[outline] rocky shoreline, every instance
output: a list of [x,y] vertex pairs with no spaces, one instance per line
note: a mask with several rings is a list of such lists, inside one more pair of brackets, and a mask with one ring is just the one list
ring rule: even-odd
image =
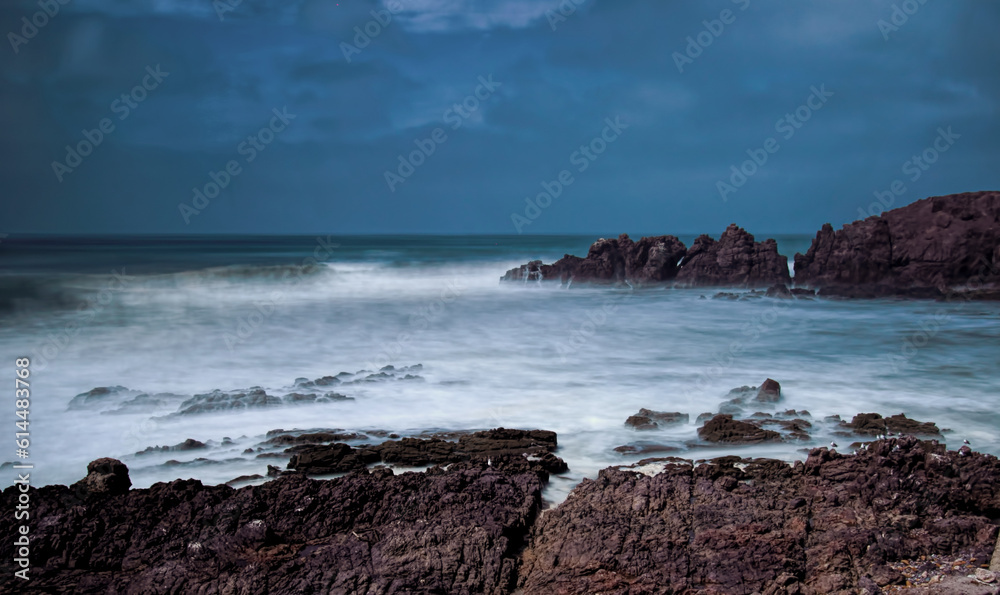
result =
[[[344,477],[320,481],[293,469],[264,484],[237,489],[184,479],[132,490],[125,464],[110,458],[91,462],[87,477],[73,485],[31,488],[31,581],[13,578],[13,539],[0,544],[4,570],[0,588],[7,592],[146,593],[625,593],[880,593],[885,592],[996,593],[996,577],[988,568],[1000,527],[1000,460],[968,449],[950,451],[936,441],[882,436],[850,455],[832,448],[813,448],[803,463],[729,456],[695,461],[668,456],[603,470],[596,479],[583,481],[560,506],[545,511],[541,492],[551,473],[565,470],[552,431],[499,429],[458,435],[458,441],[407,439],[382,443],[380,459],[432,463],[427,471],[396,474],[390,467],[357,465]],[[867,414],[847,425],[857,434],[904,421]],[[322,465],[362,449],[336,444],[324,446]],[[12,510],[20,493],[15,485],[2,492],[3,505]],[[16,528],[13,515],[1,516],[0,530],[10,536]],[[769,399],[781,388],[766,384],[753,394]]]
[[795,278],[788,273],[787,258],[779,254],[774,239],[759,242],[745,230],[732,223],[717,241],[704,234],[689,248],[675,236],[645,237],[636,242],[624,233],[616,239],[598,239],[584,258],[568,255],[549,265],[536,260],[507,271],[500,281],[510,283],[557,282],[564,286],[582,283],[640,286],[667,285],[674,287],[720,287],[767,290],[770,297],[790,297],[795,290],[806,290],[827,296],[866,298],[885,297],[1000,299],[1000,191],[982,191],[929,198],[846,225],[836,232],[828,222],[820,229],[807,252],[794,257]]

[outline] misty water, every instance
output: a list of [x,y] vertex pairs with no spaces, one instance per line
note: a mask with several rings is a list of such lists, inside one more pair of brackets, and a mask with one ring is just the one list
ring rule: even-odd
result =
[[[942,437],[952,449],[968,438],[975,450],[1000,455],[1000,303],[962,301],[713,299],[714,289],[557,287],[551,284],[500,284],[499,277],[508,269],[538,257],[549,263],[568,252],[583,255],[595,237],[414,237],[163,239],[72,242],[35,240],[5,243],[0,252],[0,358],[13,385],[15,357],[31,357],[31,459],[35,486],[80,480],[89,461],[107,455],[126,462],[136,488],[187,476],[213,484],[265,471],[268,464],[284,467],[289,457],[260,458],[243,450],[258,447],[269,430],[337,428],[362,433],[383,430],[400,434],[502,427],[553,429],[571,472],[553,479],[545,497],[558,502],[582,478],[595,476],[600,469],[658,455],[617,453],[614,447],[640,443],[677,447],[679,457],[706,458],[728,454],[802,460],[810,448],[841,440],[824,416],[850,417],[859,412],[900,413],[953,430]],[[731,388],[759,384],[768,376],[781,382],[783,399],[778,408],[810,411],[812,440],[747,447],[695,447],[698,414],[717,411]],[[260,387],[277,397],[304,390],[293,387],[297,378],[313,379],[348,371],[355,380],[390,365],[399,369],[416,365],[411,375],[333,386],[329,390],[353,399],[177,415],[181,403],[195,394]],[[688,425],[639,433],[622,422],[642,408],[691,414]],[[128,388],[85,407],[68,407],[74,397],[96,387]],[[113,411],[138,393],[169,394],[149,410]],[[189,438],[208,443],[209,449],[136,455],[149,446],[178,444]],[[809,237],[778,237],[780,251],[787,256],[806,249]],[[14,432],[13,391],[0,416]],[[13,482],[13,469],[4,464],[3,485]],[[0,462],[16,463],[11,443]]]

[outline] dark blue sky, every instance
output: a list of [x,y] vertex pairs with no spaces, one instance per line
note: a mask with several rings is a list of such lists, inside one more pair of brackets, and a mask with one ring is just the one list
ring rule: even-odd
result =
[[[525,233],[718,233],[735,221],[756,233],[814,232],[823,222],[848,223],[899,179],[892,207],[931,195],[999,188],[1000,4],[994,2],[897,0],[664,2],[617,0],[345,0],[74,0],[45,19],[37,2],[2,2],[0,24],[7,40],[0,52],[1,192],[0,233],[517,233],[515,213]],[[544,210],[526,212],[525,200],[565,170],[572,180]],[[104,140],[68,173],[66,145],[85,145],[106,117]],[[750,155],[768,159],[733,193],[719,188]],[[208,190],[229,164],[229,185],[206,204],[192,189]],[[936,144],[926,155],[936,163],[906,163]],[[813,87],[828,92],[824,102],[811,97]],[[33,33],[21,18],[44,23]],[[430,155],[409,158],[420,143]],[[576,153],[583,144],[602,154]],[[367,27],[373,39],[354,38]],[[273,109],[296,116],[278,119]]]

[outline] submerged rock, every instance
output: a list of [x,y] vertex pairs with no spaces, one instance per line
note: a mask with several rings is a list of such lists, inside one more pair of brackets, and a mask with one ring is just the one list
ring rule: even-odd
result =
[[778,442],[782,440],[781,435],[775,431],[763,429],[757,425],[751,423],[733,419],[732,415],[720,414],[709,420],[697,431],[700,438],[709,442],[739,444],[751,444],[765,442]]
[[636,414],[631,416],[625,421],[625,425],[630,426],[638,430],[653,430],[663,426],[682,424],[688,423],[690,415],[678,412],[658,412],[643,408]]
[[205,443],[189,438],[183,442],[172,446],[152,446],[148,447],[142,451],[136,452],[135,455],[137,456],[155,453],[166,452],[186,451],[204,449],[208,447]]
[[253,388],[246,391],[225,392],[217,390],[209,393],[195,395],[181,404],[177,412],[171,415],[187,415],[236,409],[249,409],[275,407],[280,406],[283,402],[281,398],[269,395],[262,388]]
[[873,436],[880,435],[887,435],[891,433],[930,436],[940,436],[941,432],[934,422],[921,422],[907,418],[903,413],[884,418],[879,413],[863,413],[854,416],[851,422],[840,422],[839,426],[856,434]]

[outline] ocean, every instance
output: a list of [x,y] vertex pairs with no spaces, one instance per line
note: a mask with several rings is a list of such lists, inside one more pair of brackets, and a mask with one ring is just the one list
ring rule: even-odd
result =
[[[553,478],[545,499],[558,503],[583,477],[594,477],[601,468],[666,454],[698,459],[732,454],[802,460],[811,448],[839,440],[842,452],[853,439],[838,437],[831,414],[848,420],[858,412],[899,413],[952,430],[941,438],[955,449],[967,438],[975,450],[1000,455],[1000,303],[870,300],[712,299],[718,290],[590,287],[499,283],[505,271],[535,258],[551,262],[568,253],[584,256],[595,236],[398,236],[5,238],[0,246],[0,376],[9,375],[11,390],[0,417],[13,434],[15,358],[31,358],[30,460],[33,485],[69,484],[85,476],[88,461],[109,455],[127,463],[135,488],[189,476],[213,485],[287,464],[288,456],[261,446],[270,430],[337,429],[364,434],[370,444],[388,432],[403,435],[500,427],[556,430],[569,473]],[[782,383],[782,408],[809,411],[811,440],[752,446],[696,447],[697,415],[716,411],[733,387],[761,384],[768,377]],[[275,397],[312,392],[323,398],[267,400],[259,407],[222,410],[185,406],[194,395],[247,393],[254,386]],[[690,414],[689,424],[639,433],[623,423],[641,408]],[[807,248],[812,236],[777,236],[780,251],[788,257]],[[15,445],[12,435],[6,451],[0,453],[3,486],[14,482]],[[136,454],[150,447],[177,445],[188,438],[207,444],[201,449]],[[340,375],[335,384],[308,392],[297,381]],[[623,446],[657,447],[659,454],[617,452]],[[99,387],[113,387],[84,398],[73,398]]]

